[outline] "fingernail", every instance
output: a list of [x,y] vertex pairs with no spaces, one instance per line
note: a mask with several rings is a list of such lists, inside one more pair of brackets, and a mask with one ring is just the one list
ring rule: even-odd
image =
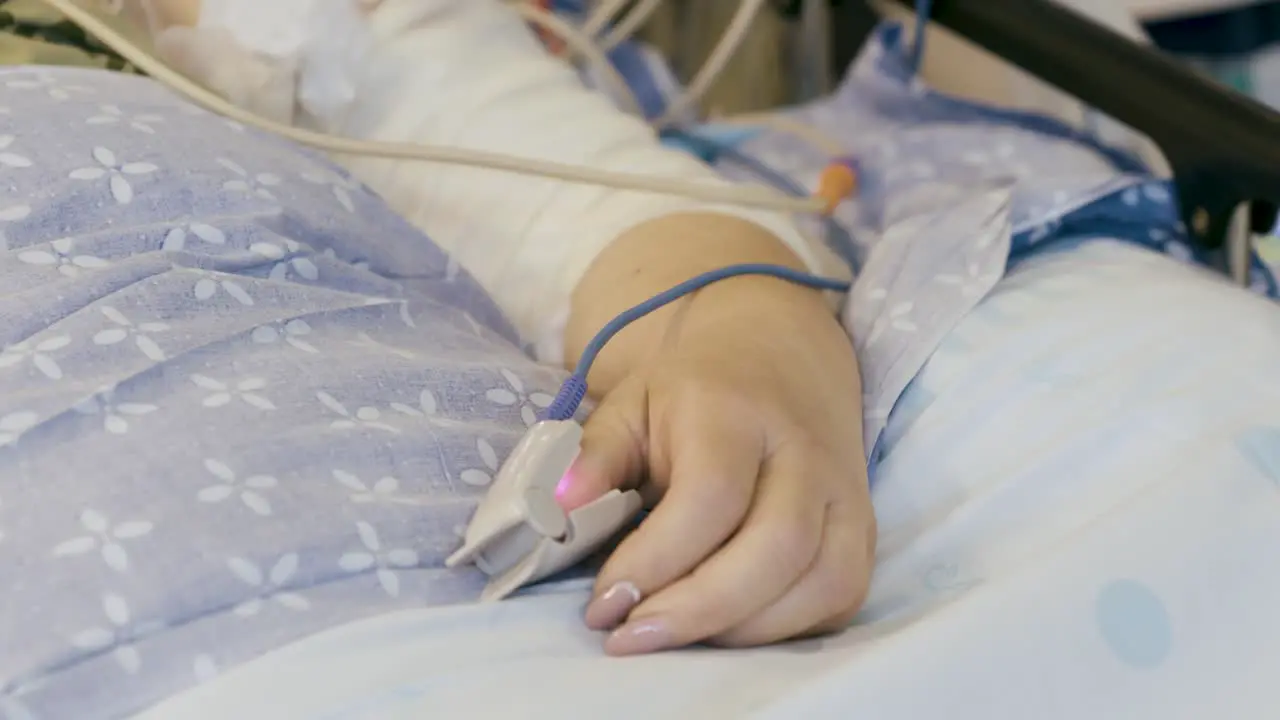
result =
[[627,624],[611,633],[604,644],[606,653],[617,656],[645,654],[656,652],[669,648],[671,644],[671,634],[664,622],[657,618],[648,618]]
[[557,485],[554,491],[554,496],[557,501],[563,502],[566,497],[576,484],[574,480],[573,469],[571,466],[562,476]]
[[601,596],[590,603],[586,609],[585,620],[588,627],[594,630],[605,630],[617,627],[642,599],[641,591],[632,583],[624,581],[614,584]]
[[578,466],[576,462],[565,473],[558,482],[554,491],[555,500],[566,512],[570,512],[588,504],[597,498],[591,496],[593,491],[591,484],[578,481],[579,475],[575,472]]

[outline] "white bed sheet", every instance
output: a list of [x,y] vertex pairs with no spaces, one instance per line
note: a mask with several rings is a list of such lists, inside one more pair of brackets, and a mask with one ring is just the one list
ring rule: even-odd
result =
[[579,620],[588,587],[580,581],[554,585],[506,603],[403,612],[330,631],[264,657],[149,711],[137,720],[270,717],[274,720],[515,717],[524,718],[872,718],[888,720],[940,717],[990,720],[1263,718],[1280,705],[1280,570],[1280,309],[1201,271],[1129,245],[1100,241],[1034,258],[1013,270],[992,296],[954,331],[898,406],[874,491],[882,529],[879,564],[871,600],[855,628],[838,637],[750,651],[693,650],[626,660],[607,659]]

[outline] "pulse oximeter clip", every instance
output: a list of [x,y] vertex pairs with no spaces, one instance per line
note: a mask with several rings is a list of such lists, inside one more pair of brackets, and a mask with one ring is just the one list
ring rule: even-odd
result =
[[783,266],[764,264],[741,264],[702,273],[627,310],[606,324],[585,347],[576,367],[546,411],[545,419],[532,426],[510,455],[474,515],[465,533],[463,547],[446,561],[447,568],[472,563],[492,578],[480,598],[487,601],[500,600],[523,586],[551,576],[587,557],[623,528],[643,507],[638,492],[613,490],[589,504],[567,513],[556,502],[556,491],[579,454],[583,428],[573,419],[586,395],[588,371],[607,342],[630,323],[690,293],[720,280],[747,275],[768,276],[823,291],[848,292],[849,283],[839,279],[821,278]]
[[574,420],[545,420],[534,425],[511,453],[467,528],[463,547],[445,561],[450,569],[470,562],[491,577],[480,598],[485,601],[501,600],[519,588],[565,570],[589,555],[624,527],[643,507],[638,492],[613,490],[591,503],[567,513],[556,503],[556,489],[578,455],[583,428]]

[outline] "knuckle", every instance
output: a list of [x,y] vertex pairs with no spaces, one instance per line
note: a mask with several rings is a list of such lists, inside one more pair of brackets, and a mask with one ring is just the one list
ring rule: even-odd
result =
[[595,585],[598,592],[605,592],[622,582],[630,583],[646,598],[658,592],[677,575],[682,566],[681,559],[660,546],[655,547],[644,544],[642,537],[634,533],[624,539],[606,560],[597,577]]
[[823,622],[819,623],[804,634],[809,637],[837,634],[849,628],[859,613],[861,606],[860,602],[836,613]]
[[836,569],[828,574],[824,581],[822,590],[837,622],[842,622],[853,617],[861,608],[868,594],[869,588],[869,573],[860,567],[847,567]]
[[866,600],[870,590],[871,570],[871,562],[862,559],[858,554],[841,554],[840,560],[823,569],[818,576],[819,591],[824,599],[832,618],[831,622],[843,627],[859,612]]
[[667,379],[668,389],[675,399],[673,404],[683,413],[721,418],[741,417],[740,412],[750,414],[750,385],[727,376],[703,372],[686,372],[675,374]]
[[794,572],[807,568],[812,562],[819,546],[821,527],[798,519],[779,526],[769,539],[770,560],[783,570]]
[[702,485],[700,493],[715,510],[706,512],[704,521],[716,525],[722,525],[721,531],[731,531],[741,525],[750,510],[754,494],[754,484],[727,472],[714,472],[696,481]]
[[732,629],[709,638],[705,643],[713,647],[728,649],[738,649],[754,647],[765,644],[768,640],[762,640],[754,636],[748,631],[740,629]]

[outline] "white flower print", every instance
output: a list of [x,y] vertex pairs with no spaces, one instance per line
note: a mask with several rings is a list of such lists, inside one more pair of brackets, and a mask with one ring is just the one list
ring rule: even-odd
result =
[[303,319],[293,319],[284,322],[259,326],[252,331],[251,338],[256,344],[272,344],[281,340],[295,348],[304,352],[315,354],[320,352],[316,347],[304,339],[312,333],[312,327]]
[[259,393],[267,387],[267,382],[260,378],[247,378],[232,382],[224,382],[199,374],[194,374],[189,377],[194,384],[210,393],[202,401],[203,407],[214,408],[226,406],[237,400],[261,410],[276,410],[274,403]]
[[116,105],[101,105],[99,114],[88,118],[87,123],[91,125],[109,125],[124,124],[135,130],[148,134],[155,134],[156,130],[151,125],[162,122],[165,118],[156,114],[141,114],[129,117]]
[[1171,196],[1167,188],[1160,184],[1150,182],[1143,185],[1143,194],[1152,202],[1164,204],[1170,202]]
[[135,418],[147,415],[158,410],[158,406],[142,403],[119,402],[115,396],[115,388],[107,388],[100,391],[95,395],[73,406],[73,410],[83,415],[98,415],[102,416],[104,431],[117,435],[125,434],[130,430],[129,418]]
[[1125,190],[1121,196],[1122,202],[1128,206],[1136,206],[1140,200],[1139,190],[1136,188],[1130,188]]
[[896,304],[879,314],[872,326],[871,330],[866,339],[865,348],[870,348],[882,337],[884,332],[890,328],[903,332],[913,332],[918,328],[911,320],[910,315],[914,308],[914,304],[908,300]]
[[334,197],[347,212],[354,213],[355,207],[351,196],[352,192],[360,189],[359,183],[327,170],[317,169],[312,171],[301,173],[300,177],[310,183],[329,187]]
[[249,245],[249,251],[270,260],[281,260],[291,253],[299,252],[302,248],[301,243],[288,238],[282,238],[283,247],[272,242],[255,242]]
[[302,244],[289,239],[284,239],[285,248],[272,243],[255,243],[250,246],[249,250],[268,259],[277,261],[268,274],[268,279],[275,281],[281,281],[288,280],[292,274],[308,281],[316,281],[319,276],[319,269],[309,257],[297,255],[303,248]]
[[365,296],[362,304],[367,307],[395,304],[397,301],[387,297]]
[[74,253],[74,240],[66,237],[52,241],[49,245],[52,252],[38,249],[30,249],[19,253],[18,258],[21,262],[33,265],[55,267],[58,272],[67,277],[78,277],[82,270],[97,269],[110,265],[106,260],[94,256]]
[[369,351],[374,354],[390,354],[408,360],[412,360],[417,358],[416,353],[384,343],[374,339],[368,333],[361,331],[355,339],[348,342],[352,345]]
[[193,659],[192,666],[192,670],[197,682],[202,684],[211,681],[219,675],[220,671],[215,660],[210,655],[204,654],[200,654]]
[[233,609],[233,613],[240,617],[249,617],[256,616],[269,600],[292,611],[304,611],[310,608],[310,602],[300,594],[283,589],[296,573],[299,565],[299,556],[295,553],[289,553],[278,559],[267,573],[251,561],[237,557],[230,558],[227,563],[231,572],[248,585],[258,591],[258,595],[239,604]]
[[65,334],[38,341],[26,340],[5,347],[0,353],[0,368],[9,367],[29,361],[42,374],[49,379],[56,380],[63,378],[63,371],[51,354],[71,344],[71,338]]
[[162,627],[161,623],[133,623],[130,610],[124,598],[114,593],[108,593],[102,597],[102,607],[108,626],[91,628],[78,633],[71,638],[71,644],[79,650],[97,652],[109,649],[121,668],[131,675],[137,674],[141,666],[141,657],[135,645],[136,641]]
[[110,191],[112,196],[119,205],[129,204],[134,199],[134,189],[126,176],[140,176],[155,172],[158,168],[151,163],[141,162],[128,163],[120,161],[114,152],[104,147],[99,146],[93,149],[92,156],[99,166],[79,168],[72,171],[69,176],[73,179],[91,181],[107,177]]
[[153,522],[137,520],[128,521],[113,525],[105,515],[95,509],[86,509],[80,513],[80,524],[87,534],[72,538],[57,545],[53,550],[53,554],[58,557],[76,556],[97,550],[108,567],[118,572],[126,572],[129,568],[129,556],[121,541],[141,538],[151,533],[154,527]]
[[41,73],[10,80],[5,83],[6,87],[16,90],[32,90],[43,91],[52,99],[62,101],[70,99],[74,93],[92,94],[93,90],[87,87],[76,85],[61,85],[50,73]]
[[36,413],[29,411],[18,411],[0,417],[0,447],[8,446],[17,442],[23,435],[37,424],[38,418]]
[[218,483],[200,490],[197,496],[200,501],[209,504],[218,504],[230,498],[238,492],[242,503],[259,516],[270,516],[273,512],[269,501],[262,493],[278,486],[278,479],[268,475],[253,475],[240,480],[234,472],[225,464],[215,459],[205,459],[204,464],[207,471],[217,479]]
[[396,570],[415,567],[419,562],[418,553],[412,549],[402,548],[388,548],[384,550],[376,529],[367,522],[361,521],[356,523],[357,531],[364,550],[345,553],[339,559],[338,564],[341,569],[350,573],[362,572],[374,567],[379,584],[390,597],[395,598],[399,596],[400,584]]
[[874,288],[868,291],[865,296],[866,300],[875,303],[881,303],[887,298],[888,294],[887,288]]
[[1163,245],[1164,251],[1171,257],[1181,262],[1189,264],[1196,264],[1195,257],[1190,247],[1185,243],[1175,240],[1168,240]]
[[417,408],[401,403],[392,403],[391,408],[406,415],[413,417],[424,418],[422,417],[433,418],[438,414],[438,403],[436,398],[432,392],[428,389],[424,389],[419,393],[418,404]]
[[197,300],[206,301],[214,297],[220,289],[237,302],[244,306],[253,306],[255,302],[251,295],[236,280],[239,276],[213,271],[196,269],[192,271],[198,278],[193,288],[193,294]]
[[33,163],[30,159],[24,156],[8,151],[8,149],[16,140],[14,135],[0,135],[0,167],[21,168],[31,167]]
[[161,250],[169,252],[179,252],[186,248],[188,236],[209,244],[221,246],[226,244],[227,239],[224,233],[217,228],[203,223],[192,223],[184,228],[180,227],[171,229],[166,235],[162,243]]
[[367,271],[371,267],[369,261],[365,260],[357,260],[347,261],[339,258],[333,248],[326,248],[320,255],[337,263],[344,263],[358,269]]
[[30,206],[25,204],[15,204],[0,209],[0,222],[16,222],[24,219],[29,216],[32,210]]
[[1033,244],[1038,243],[1050,237],[1056,228],[1056,226],[1053,220],[1049,220],[1038,224],[1032,229],[1027,237],[1029,244]]
[[477,442],[477,450],[482,462],[488,470],[476,469],[468,469],[461,472],[459,477],[465,484],[475,487],[486,487],[493,481],[493,474],[497,472],[499,465],[497,454],[491,445],[481,437]]
[[999,277],[993,273],[982,273],[980,263],[972,262],[967,265],[964,275],[942,274],[935,277],[936,282],[957,287],[962,295],[969,298],[978,297],[987,291]]
[[270,188],[278,186],[282,180],[277,176],[269,173],[263,173],[252,175],[240,165],[226,158],[218,158],[217,163],[239,177],[228,181],[223,184],[223,189],[231,191],[248,193],[269,200],[276,200],[275,196]]
[[519,404],[522,419],[527,426],[531,426],[537,422],[537,412],[534,407],[544,409],[550,406],[554,398],[546,393],[536,392],[526,395],[523,383],[513,372],[503,367],[500,372],[510,388],[495,388],[486,392],[485,396],[489,401],[502,406],[513,406]]
[[274,281],[283,281],[288,280],[294,275],[308,281],[316,281],[319,277],[319,268],[309,257],[299,256],[282,261],[273,266],[267,278]]
[[398,428],[382,422],[382,414],[376,407],[368,406],[360,407],[353,413],[329,393],[321,391],[315,396],[323,405],[332,412],[339,415],[341,419],[331,422],[331,428],[341,430],[351,429],[359,427],[379,430],[396,434],[402,433]]
[[0,716],[7,720],[40,720],[23,699],[45,685],[43,679],[30,682],[0,690]]
[[400,494],[401,484],[397,478],[389,476],[383,477],[369,486],[353,474],[339,469],[333,469],[331,474],[335,480],[350,492],[349,498],[353,503],[364,504],[384,503],[416,505],[421,504],[417,498]]
[[[15,204],[17,205],[0,206],[0,223],[15,222],[23,220],[31,214],[31,206],[23,204]],[[7,234],[4,233],[2,226],[0,226],[0,251],[9,250]]]
[[1168,231],[1158,228],[1152,228],[1149,232],[1149,238],[1163,249],[1166,254],[1179,261],[1190,264],[1196,264],[1196,259],[1191,247],[1179,239],[1172,237]]
[[170,328],[167,324],[159,322],[145,322],[136,325],[114,307],[107,306],[101,308],[101,312],[109,321],[118,326],[100,331],[93,338],[94,344],[102,346],[119,344],[129,338],[133,338],[134,344],[146,357],[157,362],[166,359],[166,355],[151,335],[165,332]]

